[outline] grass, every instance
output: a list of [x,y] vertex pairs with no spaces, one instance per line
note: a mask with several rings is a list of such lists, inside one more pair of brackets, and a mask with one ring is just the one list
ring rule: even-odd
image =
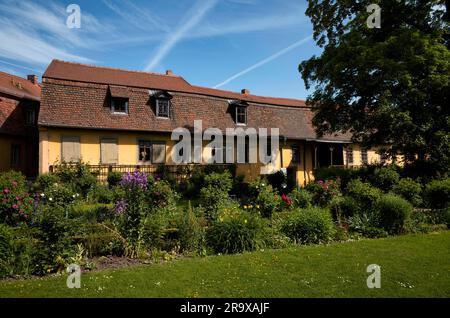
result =
[[[0,281],[0,297],[450,297],[450,231],[422,235],[412,235],[381,239],[332,244],[327,246],[300,246],[279,250],[268,250],[236,255],[224,255],[201,258],[181,259],[170,263],[147,265],[85,273],[81,277],[82,289],[67,289],[66,284],[66,276],[21,280]],[[365,271],[368,265],[374,263],[381,266],[381,289],[367,289],[366,280],[369,274]]]

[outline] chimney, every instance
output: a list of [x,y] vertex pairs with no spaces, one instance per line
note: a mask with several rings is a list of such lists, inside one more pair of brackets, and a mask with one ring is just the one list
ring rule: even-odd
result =
[[166,70],[166,75],[169,76],[173,76],[173,71],[171,70]]
[[28,75],[27,78],[29,81],[36,85],[38,85],[39,81],[38,83],[38,76],[36,75]]
[[241,92],[241,94],[249,95],[250,93],[251,92],[247,89],[242,89]]

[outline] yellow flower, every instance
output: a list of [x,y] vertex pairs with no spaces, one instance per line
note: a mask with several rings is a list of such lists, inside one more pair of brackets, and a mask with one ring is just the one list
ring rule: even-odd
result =
[[253,205],[249,205],[250,210],[252,207],[253,209]]
[[245,219],[244,221],[245,225],[247,223],[247,219]]
[[247,209],[247,205],[244,205],[243,208],[246,209]]
[[259,209],[261,207],[258,205],[256,205],[256,208]]

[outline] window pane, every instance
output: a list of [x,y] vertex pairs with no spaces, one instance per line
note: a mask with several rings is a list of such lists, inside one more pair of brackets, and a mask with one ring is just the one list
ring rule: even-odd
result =
[[244,107],[236,107],[236,123],[241,124],[246,124],[246,108]]
[[139,161],[150,161],[151,151],[151,146],[150,142],[146,141],[140,141],[139,144]]
[[112,98],[111,101],[111,108],[112,112],[117,113],[126,113],[128,112],[127,107],[128,109],[128,100],[124,98]]
[[353,162],[353,151],[352,147],[348,146],[346,150],[346,152],[347,160],[348,164],[352,164]]
[[292,147],[292,162],[295,163],[300,163],[300,154],[299,147],[295,145],[293,146]]
[[367,149],[363,148],[362,150],[361,148],[361,160],[363,164],[368,164],[368,156]]
[[168,118],[169,116],[169,101],[164,99],[161,99],[157,100],[157,117],[163,117]]
[[13,144],[12,146],[11,144],[11,166],[16,166],[20,164],[20,145]]
[[165,163],[166,155],[166,148],[165,144],[161,143],[154,143],[152,146],[152,162],[155,163]]

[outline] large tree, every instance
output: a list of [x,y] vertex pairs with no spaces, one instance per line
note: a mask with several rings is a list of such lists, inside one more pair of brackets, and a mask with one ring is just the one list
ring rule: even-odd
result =
[[[316,44],[323,48],[322,54],[301,63],[299,68],[307,88],[313,87],[313,93],[307,98],[314,111],[313,122],[319,135],[336,132],[352,132],[354,141],[367,146],[384,146],[391,155],[399,153],[405,155],[406,160],[427,159],[442,171],[450,171],[450,46],[448,14],[449,1],[391,0],[310,0],[306,14],[311,18]],[[373,12],[367,12],[367,7],[374,2],[381,8],[381,28],[368,28],[367,20]]]

